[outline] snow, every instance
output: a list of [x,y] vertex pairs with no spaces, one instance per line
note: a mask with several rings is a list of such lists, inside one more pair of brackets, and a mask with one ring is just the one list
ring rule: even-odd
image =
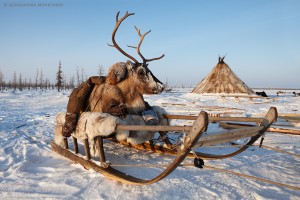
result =
[[[157,199],[300,199],[300,191],[261,182],[213,170],[190,167],[179,167],[167,177],[159,182],[146,186],[135,186],[122,184],[106,178],[102,175],[92,170],[85,170],[81,165],[75,164],[51,151],[49,143],[53,138],[55,123],[55,116],[58,112],[65,111],[69,92],[43,91],[30,91],[16,92],[6,91],[0,93],[0,199],[7,199]],[[162,93],[161,95],[145,96],[146,101],[151,105],[163,106],[170,114],[196,114],[203,110],[212,113],[225,113],[222,115],[241,116],[263,116],[271,106],[276,106],[280,114],[300,114],[300,97],[293,97],[291,91],[276,97],[276,91],[265,91],[276,99],[267,103],[254,103],[245,98],[236,103],[233,99],[222,100],[219,96],[203,96],[189,93],[187,89],[179,89],[171,93]],[[263,148],[252,147],[235,157],[219,160],[206,160],[204,164],[262,178],[294,186],[300,187],[300,158],[289,154],[281,153]],[[147,153],[123,147],[117,144],[107,143],[105,146],[108,160],[113,163],[120,164],[129,164],[133,161],[137,164],[164,164],[171,161],[171,157]],[[263,144],[300,155],[300,136],[274,133],[267,133]],[[151,178],[161,171],[159,166],[153,168],[120,166],[116,168],[140,177]],[[221,129],[215,124],[209,125],[209,131],[213,132]],[[206,148],[202,151],[215,152],[220,152],[222,148]],[[172,124],[183,125],[182,121],[174,120]],[[299,121],[291,124],[300,129]],[[183,163],[192,163],[193,159],[186,159]],[[281,119],[277,123],[289,123]]]

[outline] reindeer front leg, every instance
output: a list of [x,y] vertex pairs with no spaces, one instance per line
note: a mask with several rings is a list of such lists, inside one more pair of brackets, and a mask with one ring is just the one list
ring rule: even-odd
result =
[[126,105],[122,103],[120,104],[115,104],[113,103],[107,107],[108,108],[104,110],[105,113],[109,113],[116,116],[121,117],[127,116],[125,115],[129,113],[127,111],[127,107]]
[[141,112],[141,116],[142,116],[147,125],[158,125],[160,122],[159,118],[157,114],[154,109],[150,106],[148,102],[145,101],[145,110]]

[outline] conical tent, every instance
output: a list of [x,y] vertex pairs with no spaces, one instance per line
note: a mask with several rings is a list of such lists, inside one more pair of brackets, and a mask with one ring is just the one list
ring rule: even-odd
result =
[[205,78],[199,83],[197,85],[192,92],[192,93],[203,94],[207,93],[210,94],[246,94],[251,95],[256,93],[246,85],[230,68],[224,61],[224,57],[219,57],[219,61],[217,65],[213,68],[209,75]]

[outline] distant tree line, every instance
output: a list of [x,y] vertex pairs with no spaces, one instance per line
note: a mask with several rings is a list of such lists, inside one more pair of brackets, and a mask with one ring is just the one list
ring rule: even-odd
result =
[[[37,69],[35,74],[34,79],[30,78],[24,78],[21,73],[14,72],[12,78],[5,82],[6,78],[0,69],[0,91],[11,90],[15,91],[17,90],[21,91],[26,90],[55,90],[59,91],[72,89],[77,86],[84,82],[88,77],[84,72],[83,68],[79,69],[77,66],[76,72],[76,76],[74,75],[67,79],[62,70],[61,61],[59,63],[56,74],[56,78],[55,82],[51,82],[48,78],[44,76],[42,69]],[[104,70],[102,66],[103,65],[99,65],[99,75],[104,75]]]

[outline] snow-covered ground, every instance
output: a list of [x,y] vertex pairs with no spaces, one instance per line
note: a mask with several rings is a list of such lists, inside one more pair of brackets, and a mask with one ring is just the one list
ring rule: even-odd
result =
[[[122,184],[108,179],[92,170],[86,170],[80,165],[73,164],[68,160],[52,152],[49,144],[53,137],[54,121],[56,113],[65,110],[68,99],[69,92],[61,92],[51,91],[45,92],[35,91],[11,92],[0,92],[0,199],[300,199],[300,191],[290,189],[212,170],[189,167],[179,167],[167,177],[158,183],[146,186],[135,186]],[[287,113],[300,114],[300,97],[294,97],[290,92],[276,96],[274,91],[266,91],[278,99],[265,103],[254,103],[244,99],[236,103],[233,98],[223,100],[217,96],[204,96],[188,93],[186,88],[170,93],[144,97],[150,104],[162,106],[171,114],[196,114],[202,110],[212,113],[223,113],[223,115],[240,116],[263,116],[271,106],[276,106],[280,114]],[[300,157],[256,147],[252,147],[242,153],[232,158],[213,161],[205,161],[205,164],[294,186],[300,187]],[[108,160],[121,164],[127,163],[133,160],[137,163],[165,163],[171,159],[157,154],[141,153],[132,149],[125,149],[121,146],[108,143],[106,147]],[[267,133],[263,144],[300,155],[300,136],[286,135],[275,133]],[[119,169],[150,179],[160,168],[145,168],[119,167]],[[218,130],[217,124],[212,124],[209,131]],[[299,122],[293,122],[294,128],[299,128]],[[192,159],[186,159],[184,163],[191,163]],[[287,123],[283,120],[279,119],[278,123]],[[173,124],[183,123],[174,120]]]

